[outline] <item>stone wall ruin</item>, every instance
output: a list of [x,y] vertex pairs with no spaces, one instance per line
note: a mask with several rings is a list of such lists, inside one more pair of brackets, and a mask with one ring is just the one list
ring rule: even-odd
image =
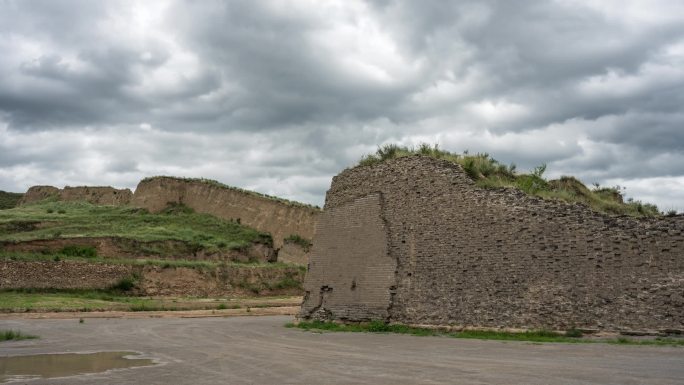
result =
[[422,156],[408,156],[369,166],[361,166],[346,170],[334,178],[317,225],[300,318],[351,321],[366,321],[377,319],[406,324],[549,329],[592,328],[607,330],[684,329],[684,216],[649,218],[636,218],[598,213],[583,205],[543,199],[512,189],[484,189],[477,187],[458,164]]

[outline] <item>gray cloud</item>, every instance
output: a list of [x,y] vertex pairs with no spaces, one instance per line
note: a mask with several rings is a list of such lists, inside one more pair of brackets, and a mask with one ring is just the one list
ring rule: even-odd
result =
[[[131,188],[140,177],[161,174],[210,177],[231,184],[319,204],[332,176],[384,142],[439,142],[444,149],[488,152],[504,162],[514,162],[524,169],[548,162],[549,175],[575,174],[588,183],[625,185],[629,195],[684,210],[684,135],[684,26],[684,6],[667,1],[560,0],[553,2],[511,1],[351,1],[318,3],[262,1],[160,2],[24,1],[0,0],[0,93],[0,189],[22,191],[32,184],[109,184]],[[660,189],[649,188],[649,181],[657,181]]]

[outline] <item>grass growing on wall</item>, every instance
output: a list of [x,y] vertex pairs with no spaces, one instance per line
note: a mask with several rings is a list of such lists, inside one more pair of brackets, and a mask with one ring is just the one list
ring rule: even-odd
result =
[[573,330],[563,333],[544,330],[535,330],[520,332],[486,331],[468,331],[452,332],[394,324],[390,324],[380,321],[372,321],[368,323],[356,324],[343,324],[331,322],[312,321],[312,322],[289,323],[284,326],[291,328],[297,328],[310,331],[348,332],[387,333],[408,334],[418,336],[439,336],[455,338],[476,339],[507,341],[520,341],[546,343],[601,343],[633,345],[678,346],[684,346],[684,338],[665,338],[659,337],[652,339],[632,339],[623,337],[608,339],[598,339],[582,338],[581,334]]
[[[185,207],[173,206],[158,214],[152,214],[142,209],[114,206],[98,206],[83,202],[66,202],[49,201],[0,211],[0,241],[23,241],[41,239],[91,237],[120,237],[143,241],[154,241],[175,240],[184,242],[207,251],[238,249],[246,247],[255,242],[273,245],[270,235],[230,221],[223,220],[207,214],[198,214]],[[85,249],[80,252],[88,253]]]
[[390,144],[379,147],[375,154],[366,155],[360,160],[359,165],[364,166],[371,166],[392,159],[415,155],[422,155],[444,160],[459,164],[470,178],[474,180],[479,187],[486,188],[514,188],[531,195],[538,196],[542,198],[560,200],[572,203],[582,203],[597,211],[612,214],[638,216],[654,216],[661,215],[656,205],[633,200],[623,201],[622,190],[619,186],[613,187],[601,187],[597,185],[592,189],[587,188],[583,183],[573,177],[564,176],[557,180],[546,180],[543,176],[546,170],[546,165],[540,165],[528,173],[519,173],[515,164],[504,165],[486,153],[470,154],[457,154],[439,149],[437,145],[432,146],[424,143],[415,148]]
[[283,240],[287,243],[291,243],[299,245],[304,251],[308,252],[312,246],[313,245],[312,241],[308,239],[296,234],[292,234]]

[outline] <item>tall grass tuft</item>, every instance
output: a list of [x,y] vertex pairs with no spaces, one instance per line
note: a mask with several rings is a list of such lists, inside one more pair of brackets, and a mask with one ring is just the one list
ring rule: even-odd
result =
[[1,331],[0,332],[0,341],[20,340],[33,339],[39,338],[36,336],[22,333],[21,331],[9,330],[3,330]]

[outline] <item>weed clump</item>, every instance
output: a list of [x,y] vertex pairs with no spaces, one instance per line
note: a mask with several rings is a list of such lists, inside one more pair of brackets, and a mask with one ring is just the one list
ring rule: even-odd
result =
[[39,337],[36,336],[23,333],[21,331],[9,330],[3,330],[1,331],[0,332],[0,341],[21,340],[31,339],[35,339]]
[[128,292],[135,288],[136,284],[137,284],[138,278],[134,276],[129,276],[127,277],[121,278],[116,284],[112,285],[110,289],[116,291],[124,292]]
[[70,257],[89,258],[93,258],[97,257],[97,252],[96,248],[92,246],[74,245],[69,245],[62,248],[59,252],[59,254]]
[[308,252],[313,244],[311,240],[307,239],[296,234],[292,234],[283,240],[287,243],[291,243],[299,245],[306,252]]

